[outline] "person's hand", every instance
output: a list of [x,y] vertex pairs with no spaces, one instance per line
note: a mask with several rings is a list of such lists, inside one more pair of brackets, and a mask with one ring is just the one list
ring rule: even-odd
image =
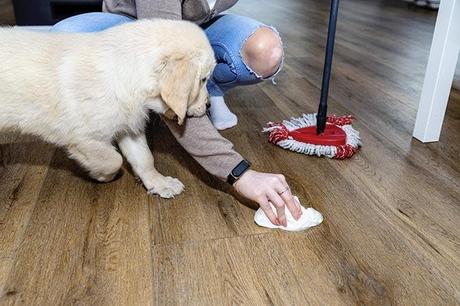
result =
[[[279,174],[273,174],[257,172],[252,170],[248,170],[235,182],[234,187],[239,194],[250,200],[257,202],[263,210],[266,215],[273,224],[287,226],[287,222],[285,214],[285,207],[287,207],[296,220],[300,218],[302,211],[301,213],[300,203],[294,200],[289,187],[283,175]],[[273,212],[271,207],[269,201],[276,207],[277,217]]]

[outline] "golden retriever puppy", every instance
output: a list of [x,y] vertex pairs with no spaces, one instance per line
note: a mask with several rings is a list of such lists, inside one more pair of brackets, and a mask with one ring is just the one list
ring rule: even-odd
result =
[[0,29],[0,129],[18,129],[24,133],[36,135],[47,141],[63,147],[68,151],[70,157],[77,160],[87,170],[92,178],[102,182],[112,181],[122,165],[122,157],[112,143],[117,142],[120,149],[149,192],[167,198],[173,197],[183,191],[184,186],[179,180],[161,175],[155,168],[152,154],[148,147],[144,130],[149,111],[153,111],[159,114],[177,118],[178,124],[182,124],[187,116],[201,116],[205,114],[208,97],[206,83],[215,65],[214,54],[205,34],[198,26],[186,21],[144,20],[123,25],[96,33],[39,33],[10,28]]

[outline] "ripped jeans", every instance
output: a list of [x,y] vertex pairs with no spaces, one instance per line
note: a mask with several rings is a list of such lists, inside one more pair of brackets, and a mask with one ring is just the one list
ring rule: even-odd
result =
[[[244,61],[241,51],[245,43],[249,38],[257,29],[266,25],[248,17],[231,14],[224,14],[216,17],[208,23],[202,25],[214,51],[217,63],[212,76],[208,82],[208,90],[211,96],[222,96],[231,88],[241,85],[251,85],[259,82],[264,79],[251,69]],[[276,72],[268,78],[273,80],[282,68],[283,60]],[[273,27],[269,27],[273,30],[278,33]]]
[[[258,28],[267,26],[251,18],[232,14],[221,14],[202,26],[214,50],[217,64],[212,76],[209,80],[207,86],[210,96],[222,96],[231,88],[241,85],[249,85],[257,83],[265,79],[271,79],[272,81],[282,68],[283,61],[276,72],[271,76],[267,78],[263,78],[253,71],[244,61],[241,51],[246,41]],[[94,32],[101,31],[113,26],[134,20],[125,16],[108,13],[88,13],[71,17],[60,22],[53,26],[51,31],[56,32]],[[269,27],[273,30],[278,33],[273,27]]]

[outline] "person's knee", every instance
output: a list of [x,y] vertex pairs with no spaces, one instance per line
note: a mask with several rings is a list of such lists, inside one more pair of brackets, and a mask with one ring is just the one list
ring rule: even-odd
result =
[[283,47],[279,35],[272,29],[268,27],[260,27],[248,39],[242,49],[242,55],[245,62],[257,75],[266,78],[277,72],[281,64],[283,56]]
[[[77,33],[75,32],[87,32],[89,27],[89,24],[83,21],[85,20],[81,19],[73,18],[69,18],[61,21],[52,26],[50,30],[52,32]],[[79,16],[75,16],[73,17],[77,17]]]
[[120,25],[127,22],[134,21],[130,17],[108,13],[94,12],[92,13],[87,13],[70,17],[59,22],[54,25],[50,30],[52,32],[95,32],[102,31],[108,28],[115,26]]
[[77,32],[72,26],[67,23],[58,23],[56,24],[50,28],[50,32]]

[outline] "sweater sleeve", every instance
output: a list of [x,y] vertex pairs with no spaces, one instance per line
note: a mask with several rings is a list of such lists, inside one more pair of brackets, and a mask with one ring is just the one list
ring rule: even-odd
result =
[[233,150],[233,144],[228,140],[221,136],[212,124],[207,116],[203,116],[198,118],[190,117],[186,119],[183,126],[178,126],[175,122],[168,120],[164,120],[170,130],[177,140],[192,157],[206,170],[211,174],[217,177],[223,181],[225,181],[230,173],[243,159],[240,154]]
[[137,18],[142,19],[160,18],[167,19],[178,20],[182,19],[182,7],[181,0],[135,0],[136,4]]

